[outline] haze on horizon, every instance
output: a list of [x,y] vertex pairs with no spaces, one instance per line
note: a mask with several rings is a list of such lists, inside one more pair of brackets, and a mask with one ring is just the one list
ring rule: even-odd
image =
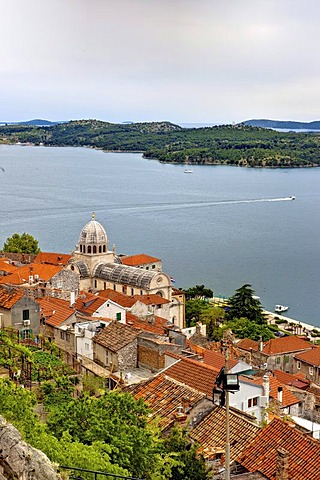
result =
[[133,121],[155,121],[219,123],[239,122],[251,118],[306,121],[319,120],[320,88],[320,64],[317,60],[317,51],[320,40],[320,2],[316,0],[240,0],[79,0],[53,0],[49,2],[41,0],[2,0],[0,21],[1,40],[0,44],[1,60],[0,69],[1,121],[18,121],[39,118],[51,120],[94,118],[112,122]]

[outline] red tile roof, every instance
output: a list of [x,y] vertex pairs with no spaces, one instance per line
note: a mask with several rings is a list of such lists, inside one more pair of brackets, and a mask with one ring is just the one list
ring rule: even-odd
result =
[[64,322],[70,318],[75,312],[74,308],[70,307],[68,301],[56,298],[50,297],[45,297],[43,298],[35,299],[40,307],[40,311],[41,317],[45,318],[45,323],[54,327],[58,327]]
[[133,342],[138,336],[140,332],[132,327],[129,326],[116,321],[112,321],[108,326],[104,328],[93,338],[93,342],[94,342],[116,353],[127,345]]
[[156,316],[153,324],[142,320],[138,317],[129,312],[126,312],[126,324],[142,331],[153,333],[157,335],[165,335],[167,331],[164,326],[167,322],[167,320],[163,318]]
[[274,369],[273,374],[279,381],[280,382],[286,385],[293,386],[299,388],[307,388],[310,383],[306,378],[303,373],[299,373],[293,374],[287,373],[280,370],[275,370]]
[[121,256],[121,260],[122,264],[129,266],[135,266],[153,263],[162,261],[158,258],[154,257],[144,254],[138,254],[130,256],[122,257]]
[[[220,452],[225,452],[226,436],[226,409],[214,406],[212,411],[191,431],[189,435],[191,439],[200,444],[202,453],[209,458]],[[235,409],[229,409],[230,441],[230,459],[232,463],[248,444],[254,439],[260,430],[260,429],[254,421],[254,419],[250,420],[240,412]]]
[[[222,354],[218,352],[206,349],[204,351],[204,363],[212,366],[219,370],[223,367],[225,366],[225,356]],[[230,358],[229,361],[229,368],[233,368],[238,362],[237,360]]]
[[61,265],[65,266],[67,264],[71,257],[71,255],[67,254],[56,253],[46,252],[40,252],[36,257],[34,261],[34,263],[40,263],[56,265]]
[[77,311],[89,316],[93,315],[101,306],[107,302],[107,298],[102,298],[99,296],[90,294],[85,296],[87,297],[83,299],[83,295],[80,295],[77,299],[74,305],[74,306]]
[[166,304],[170,303],[170,301],[164,298],[159,295],[155,294],[151,294],[147,295],[134,295],[134,297],[133,297],[136,301],[140,301],[146,305],[153,305],[151,304],[158,305]]
[[251,472],[258,471],[265,475],[269,480],[276,480],[277,460],[277,449],[282,448],[289,453],[289,473],[288,478],[291,480],[315,480],[320,478],[320,442],[304,434],[290,424],[288,424],[279,419],[275,419],[263,429],[237,459],[238,462]]
[[31,275],[33,276],[38,275],[39,279],[46,281],[62,270],[61,266],[52,265],[44,264],[34,264],[27,265],[17,268],[15,272],[0,279],[0,284],[21,285],[29,283],[29,276]]
[[10,309],[24,296],[23,292],[13,289],[2,287],[0,287],[0,307],[6,309]]
[[112,301],[125,308],[130,308],[137,302],[134,298],[122,293],[114,291],[115,290],[110,289],[106,289],[106,290],[99,291],[99,296]]
[[298,360],[300,360],[309,364],[313,366],[320,367],[320,346],[316,346],[318,347],[312,347],[312,349],[302,353],[296,354],[294,357]]
[[238,348],[243,350],[250,351],[251,349],[254,351],[258,351],[259,349],[259,342],[251,339],[246,338],[241,340],[237,343],[237,346]]
[[7,273],[12,273],[16,271],[18,267],[13,265],[9,263],[4,259],[0,259],[0,271],[3,271]]
[[311,344],[306,340],[300,338],[296,336],[291,335],[286,337],[275,338],[267,341],[262,351],[264,354],[271,355],[289,353],[306,350],[306,349],[311,348]]
[[[285,385],[276,378],[271,375],[269,376],[270,390],[269,396],[276,401],[278,398],[278,387],[282,387],[282,398],[281,407],[284,408],[299,403],[300,401],[291,391],[287,389]],[[249,379],[245,377],[240,377],[246,381],[250,381],[258,385],[263,385],[263,377],[253,377]]]
[[147,402],[153,413],[150,418],[159,417],[160,421],[160,426],[163,431],[175,423],[176,419],[174,414],[177,413],[177,407],[182,406],[187,398],[189,407],[187,408],[192,408],[201,400],[206,397],[205,395],[169,377],[162,373],[151,379],[139,384],[125,389],[134,395],[135,399],[143,398]]
[[216,377],[220,370],[208,365],[206,365],[197,361],[176,355],[171,354],[168,352],[167,354],[175,358],[181,358],[177,362],[169,367],[165,371],[166,375],[197,390],[206,394],[210,398],[212,398],[212,390]]

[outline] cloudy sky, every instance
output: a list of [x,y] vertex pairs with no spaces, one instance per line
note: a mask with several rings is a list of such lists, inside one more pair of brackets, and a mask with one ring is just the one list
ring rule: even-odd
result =
[[0,121],[11,121],[41,118],[52,120],[95,118],[112,122],[169,120],[176,123],[185,122],[231,123],[251,118],[287,119],[308,121],[320,119],[320,61],[319,56],[320,34],[320,0],[46,0],[1,0],[0,29]]

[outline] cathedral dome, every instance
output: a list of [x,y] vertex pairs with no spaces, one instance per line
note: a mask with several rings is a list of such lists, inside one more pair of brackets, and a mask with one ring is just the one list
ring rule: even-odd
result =
[[104,253],[108,251],[108,241],[107,234],[103,226],[98,222],[94,218],[94,212],[92,215],[92,220],[85,225],[82,230],[79,237],[79,248],[81,253],[92,254],[100,253]]

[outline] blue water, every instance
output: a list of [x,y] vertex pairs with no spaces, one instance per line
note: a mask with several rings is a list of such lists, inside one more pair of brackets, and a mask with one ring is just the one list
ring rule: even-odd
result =
[[[275,304],[290,305],[288,316],[319,326],[320,218],[320,169],[250,169],[226,166],[193,166],[194,174],[184,174],[184,165],[171,165],[143,159],[140,154],[119,153],[106,153],[90,149],[11,146],[0,146],[0,174],[0,248],[8,236],[26,231],[38,239],[42,250],[68,252],[73,250],[83,225],[90,220],[92,210],[107,230],[110,249],[115,242],[118,253],[146,253],[162,258],[165,270],[176,279],[176,287],[187,287],[202,283],[214,289],[214,294],[228,296],[244,283],[250,283],[266,308],[273,309]],[[296,201],[287,200],[290,195],[296,196]]]

